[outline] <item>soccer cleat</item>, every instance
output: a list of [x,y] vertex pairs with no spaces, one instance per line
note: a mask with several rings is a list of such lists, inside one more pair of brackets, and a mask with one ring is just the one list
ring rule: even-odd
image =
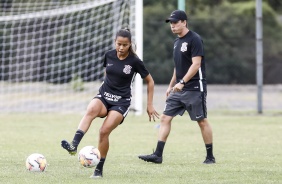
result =
[[77,152],[77,148],[65,140],[62,140],[61,142],[61,146],[68,151],[70,155],[75,155]]
[[157,163],[158,164],[162,163],[162,156],[160,157],[153,153],[154,154],[146,155],[141,155],[137,156],[140,157],[138,158],[147,162]]
[[96,179],[104,177],[103,176],[102,171],[98,169],[95,169],[94,174],[90,176],[90,178]]
[[216,163],[215,159],[213,156],[212,158],[206,157],[206,160],[202,163],[205,164],[212,164]]

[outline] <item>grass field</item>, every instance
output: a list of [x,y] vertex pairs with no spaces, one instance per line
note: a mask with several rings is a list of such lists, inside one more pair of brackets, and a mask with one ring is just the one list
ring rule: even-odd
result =
[[[65,139],[71,140],[82,114],[0,114],[0,147],[1,151],[0,158],[0,183],[6,184],[41,183],[45,184],[70,183],[121,183],[125,184],[140,183],[144,184],[189,183],[195,184],[199,183],[230,184],[253,184],[282,183],[282,115],[255,115],[243,113],[236,114],[217,112],[211,112],[209,117],[214,133],[214,152],[217,163],[213,165],[207,165],[201,164],[205,157],[205,150],[200,131],[197,124],[189,120],[187,113],[182,117],[175,118],[170,136],[165,147],[163,164],[158,165],[144,162],[136,158],[140,154],[152,153],[157,141],[157,130],[155,126],[158,122],[149,122],[146,115],[139,117],[129,114],[125,122],[112,133],[110,139],[110,148],[104,168],[104,177],[95,181],[88,178],[94,170],[80,167],[76,157],[70,156],[60,146],[60,140]],[[42,173],[32,173],[25,170],[25,161],[28,155],[36,152],[41,153],[46,157],[48,164],[46,171]],[[97,145],[98,131],[103,119],[96,119],[80,144],[80,148],[87,145]]]

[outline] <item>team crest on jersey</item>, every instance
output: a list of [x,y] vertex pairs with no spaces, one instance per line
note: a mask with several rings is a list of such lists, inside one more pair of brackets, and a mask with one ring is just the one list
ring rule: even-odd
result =
[[131,68],[133,67],[129,65],[125,65],[124,69],[123,70],[124,73],[126,74],[130,74],[131,72]]
[[187,42],[183,42],[181,48],[181,52],[183,52],[187,51],[188,42],[187,44]]

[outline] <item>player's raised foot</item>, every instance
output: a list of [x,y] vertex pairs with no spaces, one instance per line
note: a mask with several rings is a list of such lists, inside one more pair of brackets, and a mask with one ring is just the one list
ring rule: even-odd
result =
[[90,178],[96,179],[104,177],[103,176],[102,171],[98,169],[95,169],[94,174],[90,176]]
[[62,140],[61,142],[61,146],[66,150],[68,151],[70,155],[75,155],[77,152],[77,148],[71,144],[67,141],[66,140]]
[[160,157],[153,153],[154,154],[146,155],[141,155],[137,156],[140,157],[138,158],[147,162],[153,162],[151,163],[161,164],[162,162],[162,156]]
[[214,157],[211,158],[207,157],[206,156],[206,160],[202,163],[205,164],[215,164],[216,162]]

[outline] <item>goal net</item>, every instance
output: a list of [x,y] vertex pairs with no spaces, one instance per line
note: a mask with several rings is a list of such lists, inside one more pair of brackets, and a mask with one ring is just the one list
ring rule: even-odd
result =
[[102,81],[104,70],[102,62],[104,54],[106,51],[114,48],[114,40],[116,32],[120,29],[126,27],[131,29],[134,41],[135,0],[24,0],[2,0],[0,6],[0,112],[75,112],[84,111],[88,103],[97,93]]

